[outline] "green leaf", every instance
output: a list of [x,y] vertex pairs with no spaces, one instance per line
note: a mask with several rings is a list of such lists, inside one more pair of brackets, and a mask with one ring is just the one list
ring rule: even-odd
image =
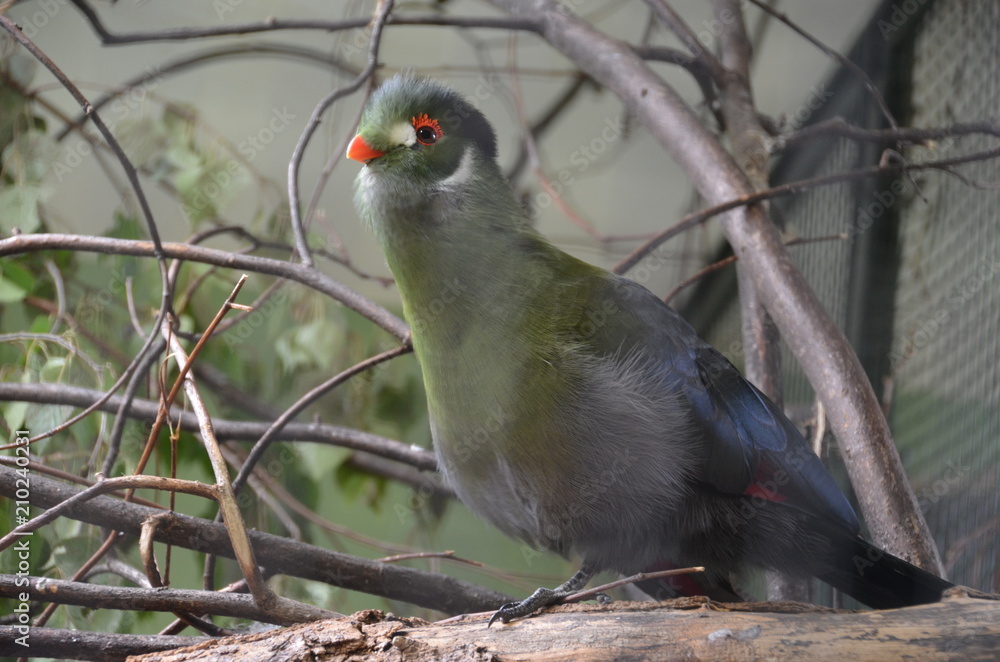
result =
[[275,347],[286,374],[298,369],[315,367],[325,370],[329,370],[338,351],[339,344],[336,333],[331,332],[331,324],[323,318],[294,326],[277,339]]
[[4,276],[0,275],[0,304],[8,304],[17,302],[22,300],[27,296],[27,291],[15,283]]
[[36,278],[34,274],[17,261],[11,260],[0,264],[0,274],[19,287],[29,292],[34,290],[36,283]]
[[387,479],[367,473],[344,462],[338,466],[335,473],[335,482],[347,499],[355,499],[363,496],[369,506],[378,509],[386,494]]
[[22,185],[31,184],[40,184],[49,172],[53,163],[58,158],[58,151],[52,139],[40,131],[34,130],[28,130],[16,135],[12,141],[3,151],[1,157],[4,174],[12,180]]
[[129,119],[119,122],[115,130],[116,136],[134,165],[138,168],[152,171],[154,178],[162,174],[160,164],[170,144],[170,139],[160,123],[143,117]]
[[13,430],[21,429],[26,418],[28,402],[5,401],[0,403],[0,413],[1,411],[7,428]]
[[41,226],[41,220],[38,209],[38,203],[48,196],[49,192],[48,187],[30,184],[12,187],[0,192],[0,230],[4,234],[12,234],[15,227],[24,233],[33,233]]

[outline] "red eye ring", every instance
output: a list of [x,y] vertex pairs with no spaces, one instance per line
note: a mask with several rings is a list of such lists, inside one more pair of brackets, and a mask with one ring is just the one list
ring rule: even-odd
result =
[[412,118],[411,122],[415,130],[418,142],[423,145],[430,145],[435,143],[443,134],[438,121],[430,118],[426,113]]

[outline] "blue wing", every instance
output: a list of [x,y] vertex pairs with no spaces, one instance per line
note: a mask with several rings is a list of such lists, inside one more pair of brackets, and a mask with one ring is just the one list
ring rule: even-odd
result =
[[779,501],[822,517],[834,518],[853,532],[860,530],[857,517],[847,499],[825,467],[795,427],[778,407],[744,378],[724,356],[697,336],[694,330],[677,312],[639,285],[621,278],[616,284],[617,300],[633,321],[638,343],[662,362],[666,387],[681,390],[690,404],[692,417],[704,430],[701,453],[704,458],[701,474],[693,478],[724,493]]
[[[784,502],[801,509],[838,520],[855,534],[859,529],[857,517],[840,488],[795,427],[778,407],[749,382],[717,351],[706,344],[695,353],[700,383],[690,384],[688,390],[696,415],[707,426],[709,450],[703,480],[721,491]],[[733,464],[741,467],[739,472],[730,469]]]

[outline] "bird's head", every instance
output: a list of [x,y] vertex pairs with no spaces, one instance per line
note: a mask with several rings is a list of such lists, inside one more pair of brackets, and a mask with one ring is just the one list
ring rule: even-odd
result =
[[362,178],[379,180],[383,186],[390,185],[399,192],[414,188],[426,190],[443,188],[471,177],[477,163],[492,163],[496,156],[496,139],[492,128],[480,112],[451,89],[428,80],[406,76],[396,76],[385,82],[372,96],[362,115],[358,134],[351,142],[347,152],[347,157],[367,164]]

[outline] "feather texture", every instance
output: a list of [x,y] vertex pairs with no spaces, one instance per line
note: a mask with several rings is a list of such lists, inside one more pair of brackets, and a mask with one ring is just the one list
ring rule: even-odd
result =
[[[496,143],[490,126],[477,110],[447,88],[420,79],[394,78],[375,94],[363,116],[358,139],[382,155],[369,161],[358,178],[356,204],[382,246],[400,290],[426,384],[435,447],[442,471],[464,503],[502,530],[530,545],[584,558],[585,569],[633,572],[664,562],[708,566],[706,581],[730,596],[729,576],[754,567],[774,568],[800,575],[817,575],[875,606],[934,598],[947,583],[880,551],[877,570],[858,576],[851,557],[874,549],[858,536],[859,523],[844,494],[786,416],[697,334],[675,311],[638,284],[585,263],[555,248],[534,230],[496,164]],[[416,140],[402,139],[401,127],[416,119],[435,130]],[[916,577],[924,590],[903,590]]]

